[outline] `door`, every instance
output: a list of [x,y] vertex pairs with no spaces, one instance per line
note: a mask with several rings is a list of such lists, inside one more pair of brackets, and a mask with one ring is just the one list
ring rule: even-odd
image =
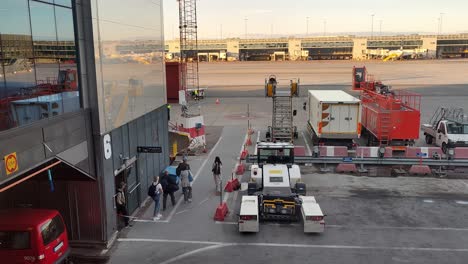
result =
[[346,124],[346,132],[351,133],[357,133],[358,128],[358,124],[359,120],[357,120],[359,115],[358,110],[359,112],[359,105],[357,104],[349,104],[347,108],[347,117],[345,118]]
[[328,129],[324,129],[324,132],[333,133],[339,132],[340,130],[340,122],[341,110],[341,106],[336,104],[330,104],[329,117],[329,122]]
[[437,132],[436,141],[436,145],[438,146],[442,146],[442,143],[447,141],[447,133],[445,123],[441,122],[440,121],[438,128],[436,132]]

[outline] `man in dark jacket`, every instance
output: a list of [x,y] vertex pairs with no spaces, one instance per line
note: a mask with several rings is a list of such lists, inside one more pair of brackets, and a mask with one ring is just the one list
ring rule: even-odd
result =
[[166,210],[167,198],[169,194],[171,197],[171,202],[174,207],[176,203],[175,200],[174,192],[178,190],[179,186],[177,185],[176,180],[169,176],[169,175],[168,171],[164,171],[163,175],[160,181],[163,189],[163,211]]

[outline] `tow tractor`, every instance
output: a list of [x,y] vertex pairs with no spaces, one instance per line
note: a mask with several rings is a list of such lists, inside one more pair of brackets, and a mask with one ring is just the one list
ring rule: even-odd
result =
[[251,172],[247,190],[247,195],[243,195],[238,223],[239,227],[239,232],[259,232],[259,223],[263,221],[280,221],[293,222],[302,220],[305,233],[319,233],[324,232],[325,225],[324,216],[320,207],[313,196],[306,196],[306,184],[302,182],[300,169],[298,165],[294,164],[294,145],[289,142],[259,142],[256,147],[257,159],[255,163],[251,166]]

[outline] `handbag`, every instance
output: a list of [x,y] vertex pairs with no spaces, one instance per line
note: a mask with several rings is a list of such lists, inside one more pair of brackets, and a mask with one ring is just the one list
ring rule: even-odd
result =
[[189,182],[193,182],[193,177],[191,171],[189,171],[189,175],[188,176]]

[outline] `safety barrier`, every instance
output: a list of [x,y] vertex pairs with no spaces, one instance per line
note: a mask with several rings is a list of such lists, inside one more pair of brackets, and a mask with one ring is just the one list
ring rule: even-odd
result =
[[405,157],[408,158],[421,158],[428,159],[426,158],[432,159],[436,153],[439,157],[441,157],[443,153],[441,148],[439,147],[407,147],[405,153]]
[[468,147],[458,147],[454,149],[454,158],[457,159],[468,159]]
[[[365,157],[365,158],[372,157],[376,158],[380,157],[379,152],[380,147],[357,147],[356,150],[356,158]],[[385,147],[385,151],[383,157],[385,158],[389,158],[393,156],[393,152],[391,147]]]
[[305,156],[306,152],[305,154],[305,147],[303,146],[294,146],[294,155],[301,156]]
[[344,146],[321,146],[319,147],[320,157],[347,157],[348,155],[348,148]]

